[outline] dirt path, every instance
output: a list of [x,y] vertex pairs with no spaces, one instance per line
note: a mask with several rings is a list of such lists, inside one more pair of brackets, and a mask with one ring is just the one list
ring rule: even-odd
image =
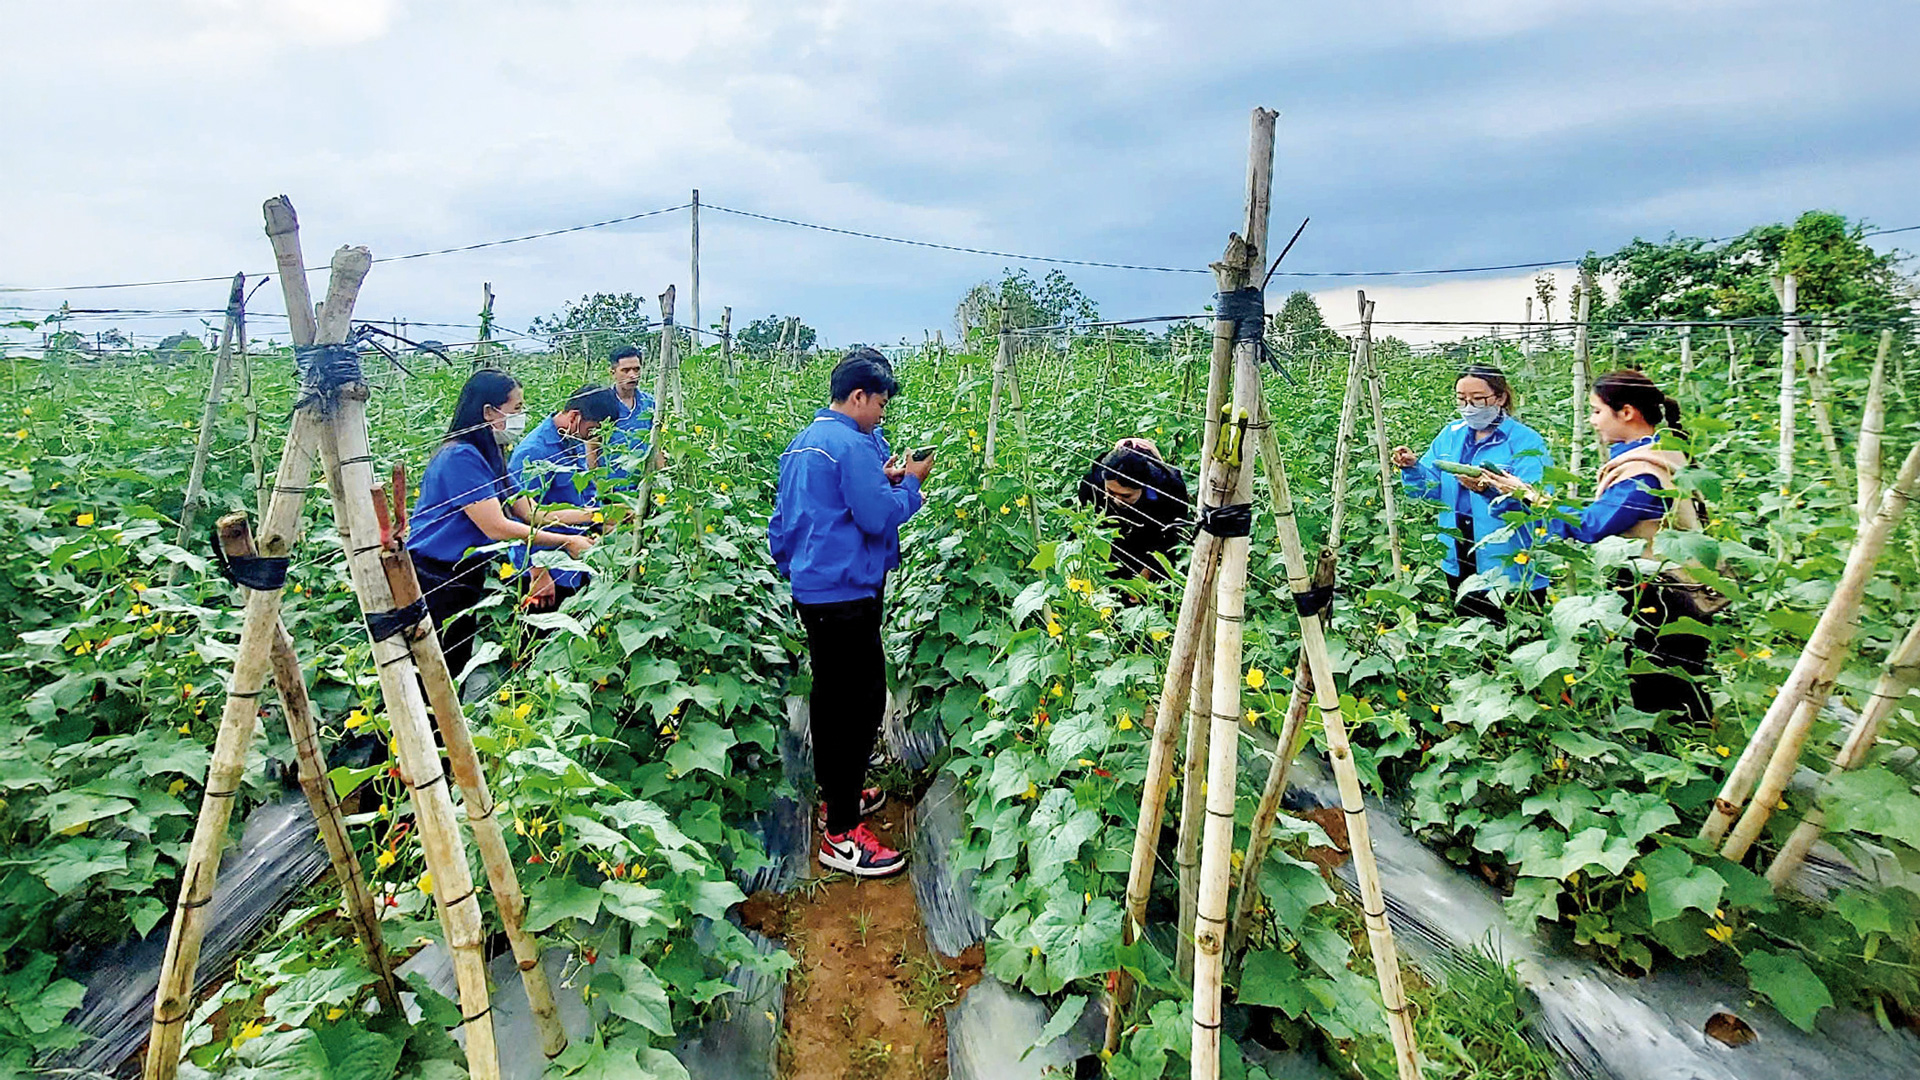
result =
[[[946,1035],[943,1011],[980,978],[981,958],[979,945],[956,961],[946,961],[927,948],[909,876],[867,882],[836,874],[805,880],[789,895],[755,894],[741,910],[745,923],[782,942],[798,963],[788,980],[782,1076],[788,1080],[937,1080],[946,1076]],[[884,841],[899,847],[907,838],[903,800],[894,799],[869,822]]]

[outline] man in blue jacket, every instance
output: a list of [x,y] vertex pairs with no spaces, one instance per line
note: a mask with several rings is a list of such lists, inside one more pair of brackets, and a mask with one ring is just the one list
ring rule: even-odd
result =
[[[564,408],[544,420],[518,443],[507,464],[514,495],[529,497],[535,507],[560,506],[594,511],[596,494],[593,483],[588,480],[590,441],[601,424],[621,416],[622,405],[611,388],[589,384],[572,393]],[[532,567],[529,593],[534,611],[551,611],[586,584],[587,575],[580,571]],[[514,545],[510,557],[514,567],[525,574],[531,563],[528,545]],[[579,531],[570,527],[547,525],[555,532]]]
[[885,708],[886,682],[881,636],[882,602],[886,573],[899,565],[899,527],[922,506],[921,488],[933,459],[897,461],[878,428],[898,384],[885,357],[869,347],[854,350],[831,372],[831,404],[794,438],[782,456],[776,507],[769,526],[770,549],[780,573],[788,579],[807,636],[813,674],[810,708],[815,770],[826,813],[817,857],[823,866],[862,877],[887,877],[905,869],[905,855],[882,844],[862,819],[880,806],[881,792],[863,789],[868,759]]

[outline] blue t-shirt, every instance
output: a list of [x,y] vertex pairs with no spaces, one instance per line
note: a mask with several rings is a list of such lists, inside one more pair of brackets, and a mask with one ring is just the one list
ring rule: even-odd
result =
[[462,440],[447,445],[429,460],[420,483],[419,494],[410,513],[409,551],[446,562],[457,562],[471,549],[494,543],[464,512],[464,506],[505,497],[506,478],[498,476],[478,448]]
[[[508,465],[509,479],[516,495],[528,497],[536,506],[559,505],[585,508],[592,506],[594,490],[591,481],[582,486],[575,478],[587,471],[586,444],[563,435],[550,416],[535,428],[516,446]],[[582,572],[554,568],[550,572],[556,584],[566,587],[580,587],[588,576]],[[516,568],[524,573],[530,563],[527,543],[514,543],[509,557]],[[580,531],[568,526],[549,524],[541,526],[549,531],[572,533]]]
[[622,415],[616,418],[606,441],[606,462],[608,477],[622,480],[632,473],[643,470],[654,424],[655,401],[650,394],[636,389],[635,405],[630,410],[622,403]]

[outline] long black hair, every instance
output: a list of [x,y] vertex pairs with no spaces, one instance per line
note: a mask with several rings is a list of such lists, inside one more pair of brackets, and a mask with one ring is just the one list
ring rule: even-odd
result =
[[1622,369],[1603,374],[1596,380],[1592,393],[1610,409],[1616,412],[1629,405],[1633,406],[1649,424],[1657,427],[1663,424],[1678,437],[1685,439],[1689,437],[1683,426],[1680,405],[1675,399],[1667,395],[1643,371]]
[[486,408],[503,409],[511,394],[520,384],[511,376],[498,370],[483,369],[473,373],[462,387],[448,430],[436,455],[457,443],[464,442],[476,448],[487,462],[497,478],[506,478],[507,463],[494,431],[484,415]]

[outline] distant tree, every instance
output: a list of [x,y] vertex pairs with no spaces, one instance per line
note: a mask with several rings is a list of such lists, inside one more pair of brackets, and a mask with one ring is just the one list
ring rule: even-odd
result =
[[969,289],[956,306],[955,323],[964,341],[971,334],[983,332],[990,337],[999,333],[1000,311],[1004,303],[1014,327],[1073,326],[1099,321],[1098,305],[1058,269],[1050,270],[1037,282],[1027,269],[1005,270],[1000,283],[982,282]]
[[568,301],[561,312],[535,318],[528,327],[533,334],[554,339],[556,346],[576,353],[584,341],[591,356],[603,362],[616,347],[635,344],[651,357],[658,342],[658,334],[646,332],[649,325],[645,299],[630,293],[614,294],[596,293],[576,301]]
[[[783,329],[791,316],[770,315],[754,320],[734,335],[734,348],[738,352],[761,357],[771,357],[781,341]],[[811,350],[817,342],[817,330],[799,321],[786,344],[786,351],[803,353]]]
[[156,348],[157,358],[163,361],[171,362],[188,359],[206,351],[204,344],[194,335],[183,331],[163,338]]
[[1279,312],[1269,326],[1267,339],[1270,350],[1285,365],[1330,356],[1345,356],[1348,346],[1347,340],[1329,328],[1316,301],[1305,290],[1297,290],[1287,296]]

